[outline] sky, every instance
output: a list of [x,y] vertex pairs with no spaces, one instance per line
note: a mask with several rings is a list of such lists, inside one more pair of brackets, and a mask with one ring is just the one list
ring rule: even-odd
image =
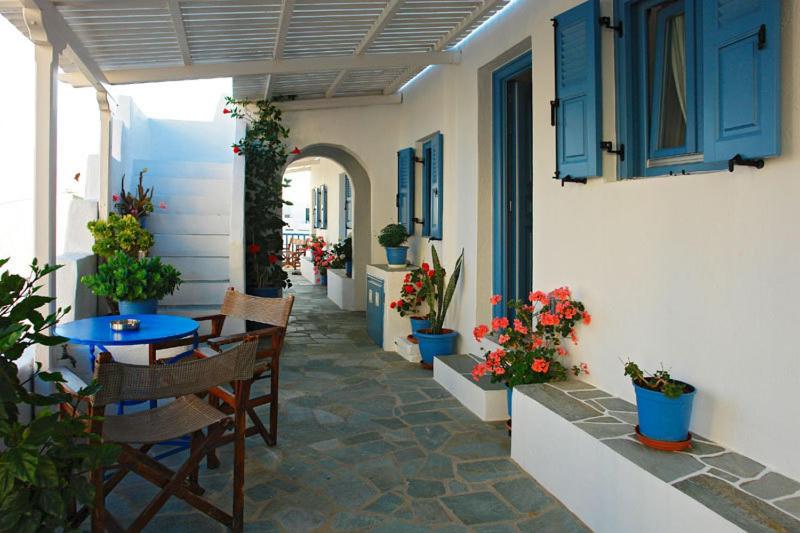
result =
[[[5,104],[0,112],[0,252],[0,258],[12,257],[11,269],[21,271],[33,256],[33,216],[34,126],[35,63],[32,43],[4,18],[0,16],[0,70],[4,75],[0,88],[0,100]],[[75,88],[59,82],[58,87],[58,221],[65,220],[69,200],[73,195],[84,196],[84,179],[76,182],[73,178],[79,172],[85,179],[87,158],[98,153],[100,140],[99,111],[93,88]],[[231,93],[232,83],[230,78],[208,80],[117,86],[110,87],[112,97],[131,96],[142,111],[152,118],[196,120],[211,120],[221,97]],[[56,222],[60,229],[66,224]]]

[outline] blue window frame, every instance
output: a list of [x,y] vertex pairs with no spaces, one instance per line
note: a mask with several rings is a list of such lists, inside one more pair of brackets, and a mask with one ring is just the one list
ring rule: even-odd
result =
[[[531,52],[527,52],[496,70],[493,74],[493,261],[493,293],[502,295],[504,302],[516,298],[525,298],[532,288],[533,274],[532,270],[533,198],[532,165],[532,57]],[[495,316],[508,314],[504,304],[498,304],[492,309]]]
[[625,157],[617,162],[619,178],[681,174],[724,169],[737,154],[751,160],[780,154],[780,0],[614,0],[615,24],[623,28],[615,40],[617,115],[617,142],[625,147]]
[[430,162],[432,157],[432,144],[430,140],[423,143],[422,150],[423,165],[422,182],[422,236],[430,237],[431,233],[431,166]]
[[422,235],[434,240],[441,240],[443,236],[443,225],[442,221],[443,209],[443,137],[442,133],[437,133],[422,144],[423,167],[422,184]]

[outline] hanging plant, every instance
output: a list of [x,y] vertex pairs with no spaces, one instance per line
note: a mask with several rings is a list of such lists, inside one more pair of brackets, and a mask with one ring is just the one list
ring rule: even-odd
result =
[[282,115],[280,110],[269,100],[249,101],[226,97],[225,113],[235,119],[247,121],[247,131],[245,136],[231,147],[236,155],[245,157],[245,232],[247,255],[247,285],[251,288],[275,287],[286,288],[292,286],[288,274],[282,267],[283,238],[282,229],[286,225],[281,216],[282,206],[292,204],[283,199],[283,189],[289,186],[290,182],[282,176],[288,156],[288,150],[284,143],[290,131],[282,125]]

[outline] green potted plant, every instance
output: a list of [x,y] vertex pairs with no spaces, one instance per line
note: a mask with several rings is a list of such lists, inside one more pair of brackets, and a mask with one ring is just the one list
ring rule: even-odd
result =
[[142,227],[136,217],[130,214],[120,215],[111,212],[107,219],[92,220],[86,225],[95,240],[92,251],[103,259],[107,259],[120,250],[131,257],[136,258],[147,254],[147,251],[154,245],[154,238],[152,234]]
[[432,368],[434,357],[453,354],[455,350],[458,332],[443,327],[446,316],[459,279],[463,264],[463,249],[456,262],[449,280],[445,284],[446,272],[441,264],[435,247],[431,246],[433,269],[426,263],[421,264],[423,288],[429,312],[430,327],[416,332],[415,336],[419,342],[422,363],[425,367]]
[[231,147],[234,153],[245,158],[245,235],[247,252],[246,289],[249,294],[265,297],[278,297],[283,289],[292,285],[287,272],[283,267],[283,227],[287,225],[280,214],[283,206],[292,204],[283,199],[283,189],[289,186],[290,182],[282,176],[288,157],[288,150],[284,143],[290,132],[282,123],[282,111],[269,100],[249,101],[227,97],[225,111],[233,118],[247,122],[246,135]]
[[661,450],[678,451],[688,448],[692,442],[689,432],[693,403],[696,390],[692,385],[672,378],[669,372],[663,368],[651,374],[644,373],[636,363],[629,361],[624,366],[624,374],[631,378],[636,397],[638,416],[637,436],[644,444]]
[[[144,167],[139,174],[138,185],[135,192],[129,192],[125,190],[125,175],[122,176],[120,193],[112,196],[118,214],[123,216],[127,215],[131,215],[137,219],[143,228],[145,225],[146,217],[155,210],[152,201],[154,193],[154,188],[145,188],[143,185],[143,178],[148,169]],[[161,208],[167,208],[162,202]]]
[[387,259],[389,267],[402,267],[406,265],[408,248],[407,246],[401,246],[408,240],[408,234],[404,226],[400,224],[389,224],[381,230],[378,236],[378,243],[386,249]]
[[351,237],[347,237],[347,238],[333,245],[331,249],[331,253],[330,268],[339,269],[345,269],[346,275],[348,277],[352,277],[352,241]]
[[[507,387],[508,412],[510,418],[512,392],[515,385],[567,380],[568,368],[562,361],[568,355],[566,339],[577,345],[576,327],[580,324],[590,324],[591,318],[583,303],[572,298],[570,288],[562,287],[548,293],[537,291],[530,293],[527,302],[512,300],[506,304],[512,311],[511,316],[499,316],[493,319],[491,326],[479,325],[473,329],[474,339],[481,342],[490,331],[497,336],[496,340],[500,347],[494,350],[483,350],[485,361],[478,364],[473,368],[472,374],[475,381],[490,373],[492,382],[504,382]],[[588,374],[588,367],[585,362],[571,367],[573,375]],[[490,302],[494,307],[502,303],[502,296],[491,296]]]
[[[401,287],[401,294],[398,300],[390,302],[390,308],[394,309],[399,313],[401,317],[409,317],[411,325],[412,337],[416,340],[416,334],[421,330],[431,328],[431,322],[428,313],[420,314],[420,307],[426,305],[427,297],[427,288],[425,280],[428,276],[423,268],[419,268],[406,274]],[[429,272],[429,266],[425,265]]]
[[[47,334],[68,309],[44,316],[37,310],[54,299],[37,294],[45,276],[53,275],[58,266],[39,266],[34,259],[29,277],[23,277],[4,270],[0,276],[0,443],[0,531],[37,532],[76,530],[75,504],[93,507],[94,490],[86,476],[91,470],[114,465],[119,453],[119,447],[100,443],[98,437],[85,430],[90,421],[87,416],[61,417],[57,408],[58,404],[69,404],[75,409],[81,399],[97,392],[96,382],[78,392],[77,398],[59,391],[51,393],[38,392],[29,385],[36,380],[58,385],[64,381],[60,373],[42,372],[38,363],[31,376],[23,379],[18,363],[26,350],[36,345],[55,346],[67,340]],[[35,409],[35,415],[28,420],[21,413],[29,413]],[[1,259],[0,268],[9,260]]]
[[104,263],[99,266],[96,274],[82,277],[81,281],[98,296],[106,297],[118,302],[120,315],[147,314],[156,314],[158,301],[168,294],[172,294],[181,284],[180,274],[173,266],[162,263],[159,257],[146,257],[135,259],[122,252],[117,252]]

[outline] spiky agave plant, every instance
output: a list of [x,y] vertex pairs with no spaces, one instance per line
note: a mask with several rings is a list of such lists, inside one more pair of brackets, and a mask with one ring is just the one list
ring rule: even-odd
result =
[[436,248],[431,245],[431,252],[433,267],[423,264],[425,292],[427,293],[426,299],[430,312],[429,316],[431,325],[430,333],[435,335],[442,334],[443,325],[462,270],[464,253],[463,249],[457,260],[450,278],[445,286],[446,271],[441,264]]

